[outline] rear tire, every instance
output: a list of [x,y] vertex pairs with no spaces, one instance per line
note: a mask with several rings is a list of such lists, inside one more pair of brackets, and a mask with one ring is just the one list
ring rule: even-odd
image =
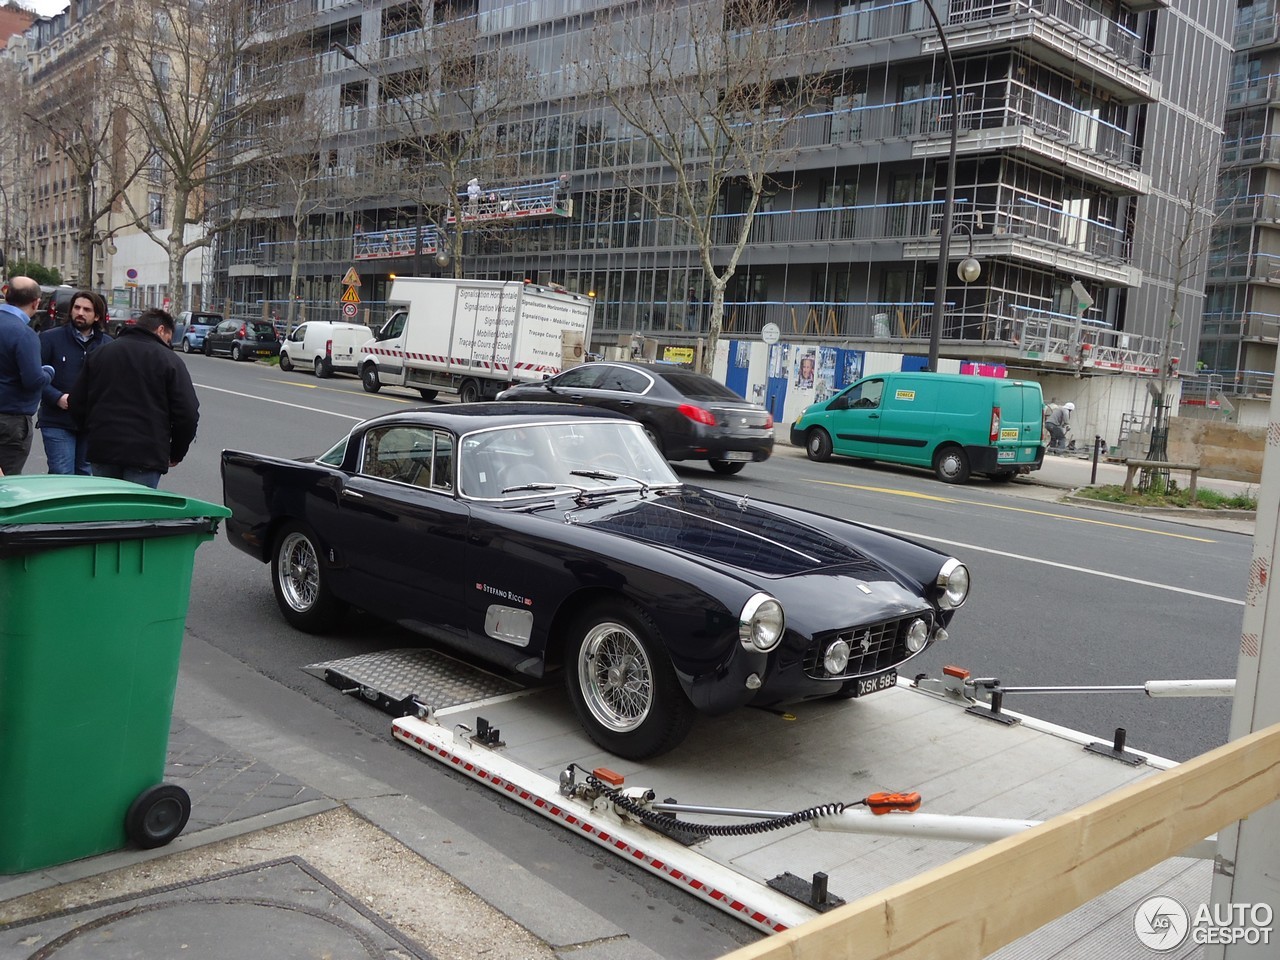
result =
[[1017,474],[1016,471],[999,471],[989,475],[990,481],[994,483],[1007,483],[1013,480]]
[[641,608],[620,599],[588,608],[572,626],[565,664],[566,687],[575,711],[588,736],[599,746],[622,758],[639,761],[669,751],[688,736],[696,711],[681,687],[656,625]]
[[280,355],[279,365],[281,370],[285,372],[290,372],[293,368],[293,364],[287,353],[282,351]]
[[663,442],[661,436],[654,427],[644,423],[643,427],[645,434],[657,449],[659,453],[665,455]]
[[970,475],[970,465],[966,452],[960,447],[953,444],[941,448],[936,452],[933,463],[935,474],[942,482],[952,484],[961,484],[966,483]]
[[461,403],[473,403],[478,402],[481,398],[481,392],[478,384],[473,380],[465,380],[459,389],[459,399]]
[[319,634],[329,632],[337,625],[347,606],[332,594],[328,584],[330,573],[313,532],[301,522],[291,521],[283,526],[277,535],[272,555],[272,583],[277,603],[286,621],[296,628],[308,633]]
[[185,354],[190,354],[192,350],[190,339],[186,337],[184,337],[181,343],[181,351]]
[[713,459],[708,462],[714,472],[721,475],[733,475],[741,472],[745,466],[745,462],[739,461],[730,461],[717,459]]
[[205,357],[213,357],[213,351],[212,346],[208,338],[204,341],[203,350]]
[[319,379],[324,379],[331,376],[331,372],[328,365],[322,357],[316,357],[313,364],[314,370],[314,375]]
[[806,454],[811,461],[822,462],[828,461],[832,454],[832,441],[827,431],[818,427],[809,430],[806,439]]
[[364,390],[369,393],[376,393],[381,389],[381,385],[376,365],[372,363],[368,363],[361,369],[361,381]]

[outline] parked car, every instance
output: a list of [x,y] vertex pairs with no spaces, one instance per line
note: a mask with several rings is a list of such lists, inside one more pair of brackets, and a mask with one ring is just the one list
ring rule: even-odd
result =
[[43,318],[38,312],[31,324],[39,330],[49,329],[69,322],[71,302],[78,288],[65,284],[56,286],[42,285]]
[[312,370],[319,379],[329,377],[335,372],[359,374],[360,348],[373,338],[373,331],[361,324],[336,322],[309,321],[298,326],[280,343],[280,369],[287,372],[296,367]]
[[825,461],[833,454],[931,468],[939,480],[948,483],[966,483],[973,472],[987,475],[992,481],[1005,482],[1020,474],[1041,468],[1044,456],[1042,387],[1035,381],[945,373],[895,371],[864,377],[830,399],[808,406],[790,429],[791,444],[804,447],[810,460]]
[[200,311],[182,311],[175,319],[175,328],[172,342],[174,347],[185,353],[198,352],[202,350],[206,334],[225,319],[221,313]]
[[774,444],[772,415],[760,405],[748,401],[713,378],[676,366],[609,361],[581,364],[546,380],[515,385],[499,394],[498,400],[578,403],[603,408],[638,419],[655,445],[669,461],[707,460],[715,473],[736,474],[749,462],[767,460]]
[[109,312],[108,331],[114,337],[118,337],[124,330],[136,326],[137,318],[144,312],[140,309],[135,308]]
[[969,570],[947,554],[852,522],[683,484],[634,420],[584,406],[493,402],[413,409],[364,421],[322,456],[300,460],[229,450],[221,458],[224,501],[233,513],[225,528],[234,546],[270,566],[275,599],[286,622],[309,633],[331,630],[348,604],[506,668],[537,677],[559,668],[581,725],[598,745],[622,757],[642,760],[678,745],[698,712],[718,715],[748,704],[765,707],[821,697],[859,697],[893,686],[904,663],[947,636],[947,627],[969,593]]
[[280,343],[276,337],[272,323],[268,320],[252,320],[231,318],[220,322],[204,336],[202,350],[207,357],[224,354],[237,361],[278,356]]

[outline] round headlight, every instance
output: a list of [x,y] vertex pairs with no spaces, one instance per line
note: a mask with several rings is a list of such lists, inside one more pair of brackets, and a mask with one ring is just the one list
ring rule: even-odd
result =
[[910,653],[917,653],[926,646],[929,632],[927,623],[923,619],[917,618],[909,626],[905,638],[905,644]]
[[785,626],[785,618],[780,602],[764,593],[752,595],[740,612],[739,631],[740,639],[744,647],[766,652],[775,648],[782,638]]
[[944,563],[940,571],[936,582],[942,593],[939,599],[939,605],[945,609],[959,608],[965,601],[970,591],[970,580],[968,568],[958,560],[951,558]]
[[827,647],[824,653],[823,662],[824,667],[829,675],[841,675],[848,666],[850,650],[849,644],[843,640],[836,640]]

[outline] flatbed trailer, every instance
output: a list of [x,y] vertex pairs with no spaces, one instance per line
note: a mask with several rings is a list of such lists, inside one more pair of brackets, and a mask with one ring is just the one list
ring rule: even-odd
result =
[[[582,733],[559,684],[528,689],[428,650],[402,650],[315,665],[307,669],[399,717],[391,725],[396,739],[764,932],[777,933],[936,867],[1001,836],[1060,814],[1175,765],[1172,761],[1116,745],[1111,734],[1097,738],[1002,709],[998,718],[964,699],[902,681],[895,688],[855,701],[816,701],[781,711],[746,710],[700,721],[678,750],[645,763],[622,761],[596,748]],[[1134,931],[1135,911],[1150,896],[1165,895],[1189,904],[1208,901],[1213,867],[1202,850],[1166,861],[991,955],[1004,958],[1143,956],[1146,952]],[[677,817],[683,827],[656,829],[641,822],[608,792],[591,788],[593,774],[622,791],[630,804]],[[920,812],[875,815],[860,801],[881,792],[921,794]],[[826,811],[781,829],[752,827],[781,813]],[[1203,948],[1189,943],[1166,956],[1197,957]],[[953,833],[985,840],[938,839]]]

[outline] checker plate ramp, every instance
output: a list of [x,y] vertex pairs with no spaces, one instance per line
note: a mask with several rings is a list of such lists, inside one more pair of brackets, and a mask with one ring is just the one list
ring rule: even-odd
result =
[[515,683],[466,664],[433,650],[412,648],[383,651],[307,665],[304,670],[345,691],[355,693],[378,708],[398,717],[412,712],[411,697],[437,710],[485,701],[519,692],[525,688]]

